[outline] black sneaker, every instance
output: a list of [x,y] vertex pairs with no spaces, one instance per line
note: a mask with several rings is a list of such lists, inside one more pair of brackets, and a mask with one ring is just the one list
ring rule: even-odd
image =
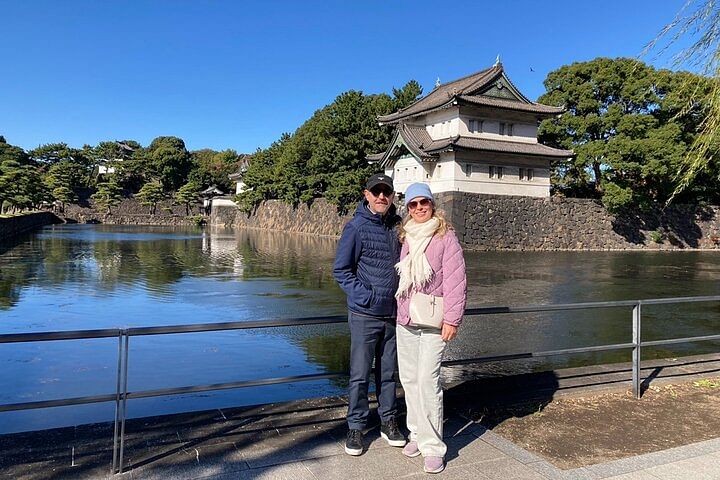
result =
[[347,434],[345,446],[345,452],[350,455],[355,456],[361,455],[363,451],[363,434],[361,430],[355,429],[350,429]]
[[387,441],[390,446],[399,447],[403,447],[406,443],[406,439],[399,430],[396,420],[393,418],[386,422],[381,425],[381,437]]

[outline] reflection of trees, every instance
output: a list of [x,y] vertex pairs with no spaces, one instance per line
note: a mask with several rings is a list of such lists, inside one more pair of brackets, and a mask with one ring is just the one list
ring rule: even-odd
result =
[[138,261],[138,269],[142,274],[149,289],[156,293],[169,293],[168,286],[180,280],[183,276],[183,269],[174,254],[174,249],[172,243],[163,241],[154,242],[138,242],[134,245],[135,249],[135,254]]
[[37,258],[38,242],[34,241],[34,237],[27,235],[22,235],[0,243],[0,309],[8,309],[16,305],[19,300],[22,289],[33,282],[33,272],[37,270]]
[[21,289],[29,283],[28,272],[29,266],[23,263],[11,265],[5,265],[4,262],[0,262],[0,309],[7,309],[14,306],[19,301]]
[[[300,340],[300,345],[305,351],[310,361],[316,364],[323,366],[327,372],[349,372],[350,366],[350,336],[346,333],[340,333],[329,335],[307,337]],[[341,379],[335,379],[331,381],[338,386],[342,387],[346,387],[346,381]]]
[[[187,275],[204,276],[214,275],[217,280],[230,280],[238,277],[248,279],[263,277],[277,277],[292,280],[298,287],[316,289],[337,288],[332,277],[332,262],[335,250],[335,240],[283,233],[250,231],[231,231],[215,236],[200,237],[188,230],[171,230],[179,236],[167,235],[168,229],[137,227],[61,227],[45,230],[42,235],[27,235],[15,244],[4,243],[2,248],[5,253],[0,258],[0,305],[8,308],[16,304],[22,289],[32,284],[56,289],[68,283],[90,285],[103,292],[112,292],[118,288],[142,281],[156,294],[171,294],[169,287]],[[118,234],[120,238],[94,238],[96,234]],[[142,234],[160,234],[158,238],[142,237]]]
[[237,235],[237,249],[244,261],[243,278],[272,277],[290,278],[298,282],[300,287],[318,289],[333,288],[337,287],[332,275],[332,267],[336,246],[336,240],[332,238],[264,231],[240,230]]

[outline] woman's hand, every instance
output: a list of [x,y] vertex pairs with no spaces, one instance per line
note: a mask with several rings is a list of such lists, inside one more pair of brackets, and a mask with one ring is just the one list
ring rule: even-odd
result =
[[444,323],[443,323],[442,327],[441,336],[444,342],[448,342],[455,338],[457,334],[458,327]]

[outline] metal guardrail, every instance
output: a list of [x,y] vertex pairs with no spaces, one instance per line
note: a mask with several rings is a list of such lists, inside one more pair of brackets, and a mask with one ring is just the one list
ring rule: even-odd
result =
[[[115,401],[112,474],[123,473],[125,426],[128,399],[154,397],[188,393],[240,388],[346,377],[347,372],[338,372],[258,379],[254,380],[128,392],[129,338],[136,336],[159,335],[311,325],[343,323],[347,321],[346,315],[293,318],[279,320],[214,323],[127,328],[8,334],[0,334],[0,344],[107,338],[117,337],[118,343],[116,393],[109,394],[0,405],[0,413],[14,411]],[[516,307],[486,307],[466,309],[464,316],[474,316],[614,308],[627,307],[632,308],[632,342],[533,352],[520,352],[448,361],[443,362],[443,366],[484,363],[519,359],[627,349],[632,349],[632,390],[638,400],[641,396],[641,347],[646,346],[656,346],[712,340],[720,340],[720,334],[649,341],[641,341],[642,305],[653,305],[720,301],[720,296],[700,296],[671,298],[524,306]]]

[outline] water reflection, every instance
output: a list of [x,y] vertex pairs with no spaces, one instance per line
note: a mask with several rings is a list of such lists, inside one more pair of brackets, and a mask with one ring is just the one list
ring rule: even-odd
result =
[[[274,232],[90,225],[59,225],[0,245],[0,333],[247,320],[345,313],[344,296],[331,277],[336,240]],[[467,252],[469,305],[518,305],[720,294],[720,252]],[[349,359],[349,340],[345,324],[157,337],[131,341],[131,390],[322,372],[347,371]],[[448,358],[464,358],[501,353],[546,350],[629,341],[630,309],[596,310],[467,318],[458,340],[449,345]],[[110,343],[88,341],[0,346],[0,357],[10,368],[0,369],[0,384],[13,386],[0,392],[0,404],[107,392],[113,389],[115,350]],[[325,382],[144,400],[131,405],[132,416],[341,393],[344,382]],[[644,339],[717,333],[720,308],[715,304],[646,307],[644,311]],[[627,360],[628,353],[604,353],[486,365],[473,370],[488,373],[527,371],[559,366]],[[48,416],[59,422],[107,421],[106,406],[81,407],[61,419],[34,411],[2,416],[9,430],[48,425]],[[716,351],[718,344],[679,345],[670,351],[646,349],[645,356]]]

